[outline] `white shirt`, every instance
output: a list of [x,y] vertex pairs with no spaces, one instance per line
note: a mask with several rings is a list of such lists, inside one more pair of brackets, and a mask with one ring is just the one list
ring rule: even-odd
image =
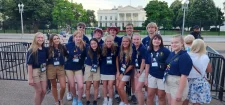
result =
[[193,66],[192,69],[188,77],[189,78],[197,78],[205,76],[207,67],[210,60],[209,59],[208,55],[204,54],[200,56],[199,54],[190,52],[189,54],[192,60],[193,64],[198,70],[200,73],[201,71],[201,76],[194,68]]

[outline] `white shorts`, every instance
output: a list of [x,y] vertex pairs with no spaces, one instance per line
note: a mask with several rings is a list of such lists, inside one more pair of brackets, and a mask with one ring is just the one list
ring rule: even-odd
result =
[[145,80],[145,72],[144,70],[140,76],[139,75],[138,81],[140,82],[144,82]]
[[123,76],[121,81],[126,81],[124,82],[130,81],[130,76],[126,75]]
[[115,75],[107,75],[101,74],[101,80],[115,80]]
[[159,79],[154,77],[149,74],[148,77],[148,87],[151,88],[156,88],[160,90],[165,90],[165,86],[162,79]]

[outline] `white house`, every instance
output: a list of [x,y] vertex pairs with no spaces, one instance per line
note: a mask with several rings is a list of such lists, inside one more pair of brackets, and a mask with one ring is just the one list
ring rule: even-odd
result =
[[135,26],[133,27],[141,27],[143,22],[146,20],[146,13],[142,6],[134,7],[133,7],[129,5],[128,6],[122,7],[123,6],[118,6],[118,8],[115,7],[111,9],[99,9],[97,12],[98,22],[98,26],[101,27],[107,27],[112,25],[113,24],[117,26],[118,27],[124,27],[127,23],[131,23]]

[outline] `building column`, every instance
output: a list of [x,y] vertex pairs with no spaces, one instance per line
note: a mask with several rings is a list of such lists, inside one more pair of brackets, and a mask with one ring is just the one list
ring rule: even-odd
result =
[[133,18],[133,13],[131,13],[131,23],[133,24],[134,19]]
[[127,21],[126,14],[125,12],[124,15],[125,13],[124,25],[126,25],[126,22],[125,21]]

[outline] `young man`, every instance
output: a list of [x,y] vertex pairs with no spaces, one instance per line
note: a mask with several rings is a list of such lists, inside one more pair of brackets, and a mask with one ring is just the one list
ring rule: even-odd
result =
[[104,42],[102,39],[103,35],[103,30],[100,28],[96,28],[93,32],[93,38],[96,38],[98,40],[98,44],[101,46]]
[[129,23],[126,25],[126,35],[124,36],[130,36],[132,40],[133,34],[133,24]]
[[108,26],[107,31],[109,34],[110,35],[114,37],[114,42],[117,43],[117,44],[120,48],[121,42],[121,38],[116,35],[119,33],[119,29],[114,25],[113,25],[109,27]]
[[197,25],[196,24],[193,28],[193,32],[189,33],[195,37],[195,39],[202,39],[201,35],[200,34],[200,27]]
[[143,45],[148,49],[150,44],[151,37],[153,37],[156,33],[158,31],[158,27],[157,27],[156,23],[152,22],[150,23],[146,26],[147,33],[148,31],[148,36],[145,37],[142,41]]

